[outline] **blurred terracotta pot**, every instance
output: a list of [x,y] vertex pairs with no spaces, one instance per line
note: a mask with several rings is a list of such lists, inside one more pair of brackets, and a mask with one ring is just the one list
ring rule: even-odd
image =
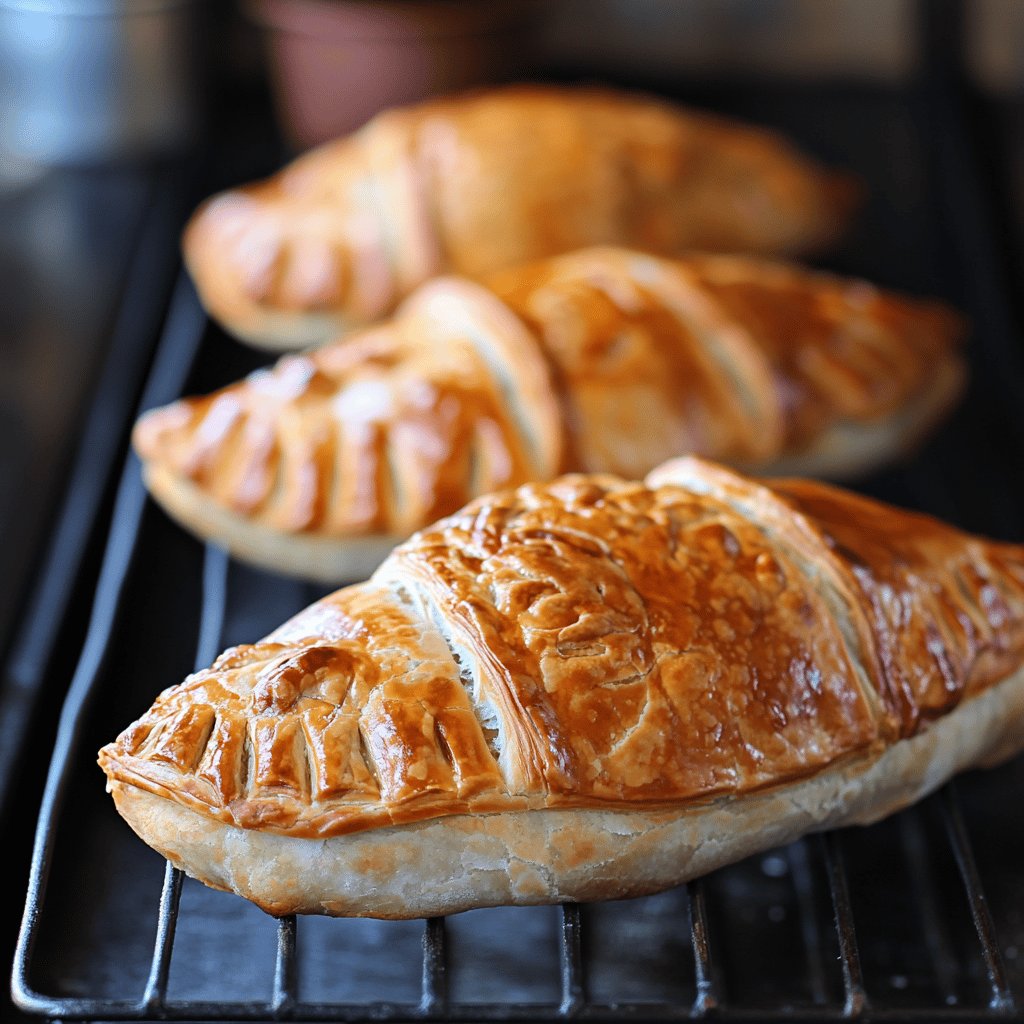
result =
[[533,29],[540,6],[532,0],[250,0],[249,9],[266,31],[278,107],[286,131],[295,143],[303,147],[348,133],[382,108],[414,101],[429,95],[521,75],[530,71]]

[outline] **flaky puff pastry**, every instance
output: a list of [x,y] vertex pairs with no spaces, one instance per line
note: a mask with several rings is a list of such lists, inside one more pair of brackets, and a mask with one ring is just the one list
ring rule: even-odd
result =
[[276,366],[204,398],[183,400],[144,416],[133,436],[153,495],[183,524],[245,559],[292,574],[339,583],[367,576],[396,542],[481,493],[570,471],[611,472],[635,479],[669,457],[694,452],[760,471],[847,477],[891,458],[915,442],[956,397],[964,374],[956,349],[962,322],[938,304],[897,297],[869,285],[751,258],[707,256],[671,261],[619,249],[596,247],[496,275],[483,285],[452,277],[428,283],[407,300],[393,320],[304,355],[286,356]]
[[1024,547],[975,539],[927,517],[905,512],[817,483],[786,479],[770,487],[700,459],[669,462],[640,484],[605,475],[575,475],[479,499],[399,547],[368,582],[332,593],[255,645],[231,648],[210,667],[163,693],[148,712],[99,753],[119,810],[145,841],[207,884],[241,893],[268,911],[407,917],[453,912],[476,906],[617,897],[654,891],[813,829],[875,819],[919,797],[962,768],[1003,758],[1024,746]]
[[824,171],[769,132],[677,108],[660,100],[608,90],[518,86],[433,101],[380,114],[354,135],[304,155],[270,179],[218,195],[197,211],[184,236],[184,254],[205,306],[232,332],[253,344],[281,352],[321,343],[352,327],[381,318],[418,284],[443,272],[478,278],[500,269],[595,244],[621,244],[671,256],[691,249],[785,255],[814,249],[840,231],[857,190],[849,179]]

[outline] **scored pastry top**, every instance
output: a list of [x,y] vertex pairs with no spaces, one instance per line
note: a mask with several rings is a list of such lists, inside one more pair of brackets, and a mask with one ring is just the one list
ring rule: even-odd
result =
[[495,276],[484,286],[453,278],[431,282],[409,298],[392,321],[307,354],[290,357],[208,397],[183,400],[146,415],[135,432],[135,446],[149,466],[194,486],[224,509],[275,530],[336,538],[373,534],[402,536],[454,510],[477,494],[569,471],[610,472],[635,478],[671,456],[690,452],[753,467],[765,467],[819,444],[832,427],[882,422],[933,393],[951,399],[949,380],[959,380],[960,318],[943,306],[882,292],[867,284],[737,256],[664,260],[619,249],[598,247]]
[[965,326],[959,316],[939,302],[907,298],[860,281],[751,257],[700,255],[670,261],[620,248],[596,247],[493,275],[486,285],[528,324],[554,368],[569,437],[570,469],[639,477],[672,455],[696,454],[757,468],[806,449],[837,423],[870,423],[889,417],[927,390],[949,366]]
[[683,109],[650,97],[599,89],[518,86],[454,96],[381,113],[356,134],[307,153],[267,180],[223,193],[204,204],[189,223],[184,242],[187,261],[210,312],[243,333],[276,334],[272,348],[298,347],[286,331],[267,326],[275,314],[321,315],[335,330],[383,317],[418,284],[443,272],[478,278],[506,267],[595,244],[622,244],[669,256],[693,249],[780,254],[803,252],[832,239],[843,226],[857,190],[848,177],[826,171],[771,132]]
[[773,489],[701,460],[683,459],[660,468],[646,486],[607,476],[571,476],[482,498],[399,547],[368,583],[341,590],[310,607],[258,644],[230,649],[213,666],[164,692],[146,714],[99,754],[107,775],[240,826],[320,837],[461,813],[549,807],[677,807],[778,785],[841,762],[855,764],[1011,673],[1024,650],[1024,548],[974,539],[923,516],[904,513],[820,484],[786,480]]
[[134,443],[143,458],[192,483],[223,506],[280,531],[342,536],[376,532],[403,535],[461,506],[469,495],[556,474],[562,463],[562,429],[546,363],[526,328],[495,298],[474,284],[454,279],[430,283],[409,300],[395,321],[311,353],[283,357],[278,364],[206,397],[182,400],[145,415],[136,427]]

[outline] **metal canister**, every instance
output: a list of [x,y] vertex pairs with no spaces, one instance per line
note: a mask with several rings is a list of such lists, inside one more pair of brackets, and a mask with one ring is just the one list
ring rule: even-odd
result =
[[94,162],[165,155],[186,146],[199,124],[198,8],[194,0],[0,0],[0,154],[46,164]]

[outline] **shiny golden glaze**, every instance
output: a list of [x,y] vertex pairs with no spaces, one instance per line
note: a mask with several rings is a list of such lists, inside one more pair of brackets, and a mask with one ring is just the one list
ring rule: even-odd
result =
[[[1024,565],[1019,548],[974,541],[951,544],[951,530],[931,518],[902,512],[816,482],[784,481],[774,486],[796,508],[814,519],[830,545],[847,563],[876,638],[881,666],[881,694],[888,710],[897,719],[902,735],[911,735],[927,720],[948,712],[967,694],[980,690],[1017,668],[1024,643],[1024,622],[1020,614],[1021,589],[1024,584]],[[901,655],[908,647],[919,655],[911,662]]]
[[134,439],[142,457],[195,484],[221,507],[277,531],[341,539],[366,533],[403,535],[453,511],[476,494],[573,470],[639,476],[664,459],[690,452],[759,467],[800,452],[836,424],[878,421],[929,391],[951,364],[962,325],[946,308],[881,292],[869,285],[741,257],[702,257],[672,261],[601,247],[497,275],[486,288],[453,278],[432,282],[410,298],[391,322],[305,355],[284,357],[276,366],[204,399],[186,399],[141,420]]
[[[837,234],[855,191],[848,180],[823,171],[771,133],[683,110],[655,99],[603,90],[520,86],[439,100],[381,114],[353,136],[306,154],[271,179],[217,196],[197,212],[185,236],[186,256],[210,311],[228,323],[277,311],[335,313],[351,324],[381,317],[422,280],[450,271],[475,278],[506,267],[595,244],[622,244],[669,256],[691,249],[785,254],[806,251]],[[280,348],[293,347],[285,336]]]
[[[388,532],[405,534],[463,505],[468,494],[553,475],[561,462],[560,431],[543,360],[523,328],[481,288],[455,281],[423,289],[390,324],[308,354],[285,357],[275,366],[205,398],[184,400],[148,415],[138,424],[134,442],[144,459],[154,459],[196,484],[223,507],[283,532],[315,532],[329,537]],[[512,378],[524,378],[520,410],[509,397]]]
[[572,476],[483,498],[401,546],[368,583],[341,590],[312,606],[257,645],[229,650],[208,670],[163,693],[151,710],[99,754],[108,775],[243,827],[322,837],[458,813],[533,807],[681,806],[778,785],[898,741],[1018,667],[1024,647],[1024,548],[976,540],[942,524],[816,484],[789,480],[772,489],[701,460],[683,459],[660,468],[648,486],[607,476]]

